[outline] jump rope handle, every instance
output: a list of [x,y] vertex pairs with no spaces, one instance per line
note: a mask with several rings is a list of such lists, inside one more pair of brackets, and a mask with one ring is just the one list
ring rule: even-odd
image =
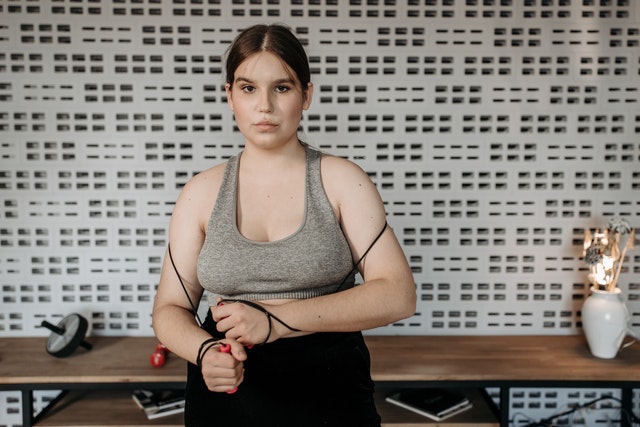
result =
[[[228,344],[224,344],[224,343],[220,345],[220,352],[225,353],[230,353],[231,351],[231,346]],[[235,393],[238,389],[238,387],[235,387],[235,388],[226,392],[227,394],[231,394]]]
[[[220,346],[220,352],[230,354],[231,352],[231,346],[228,344],[222,343]],[[238,391],[238,387],[235,387],[235,388],[226,392],[228,394],[232,394]],[[219,306],[223,305],[223,301],[219,301],[218,306]]]

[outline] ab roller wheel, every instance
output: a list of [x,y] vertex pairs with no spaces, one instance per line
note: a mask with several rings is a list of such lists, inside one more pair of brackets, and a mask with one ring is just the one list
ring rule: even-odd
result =
[[92,350],[92,345],[84,340],[88,327],[88,322],[85,318],[78,314],[71,314],[62,319],[56,326],[46,321],[42,321],[41,326],[53,331],[46,341],[46,350],[51,356],[62,358],[70,355],[80,346],[88,350]]

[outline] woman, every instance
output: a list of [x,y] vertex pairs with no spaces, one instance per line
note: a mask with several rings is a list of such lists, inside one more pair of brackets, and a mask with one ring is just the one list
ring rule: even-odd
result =
[[[227,161],[195,176],[185,186],[176,203],[170,225],[170,245],[164,263],[153,311],[153,327],[162,344],[189,362],[185,416],[186,426],[232,425],[237,426],[376,426],[381,423],[373,402],[373,385],[369,371],[369,355],[360,331],[384,325],[412,315],[415,309],[415,287],[408,263],[392,230],[387,226],[383,204],[373,183],[359,167],[344,159],[324,154],[299,141],[297,134],[303,110],[310,108],[313,92],[308,62],[302,45],[286,27],[258,25],[241,32],[227,51],[225,95],[245,141],[244,151]],[[199,302],[206,289],[210,309],[202,328],[194,321],[194,302]],[[366,281],[354,287],[355,265]]]

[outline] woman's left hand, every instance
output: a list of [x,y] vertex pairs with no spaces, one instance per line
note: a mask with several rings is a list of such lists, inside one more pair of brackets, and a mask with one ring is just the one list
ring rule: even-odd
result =
[[270,320],[267,315],[257,309],[243,303],[227,302],[223,300],[219,300],[218,305],[211,308],[213,320],[218,324],[216,326],[218,331],[224,333],[226,338],[234,339],[246,346],[266,343],[271,337],[271,327]]

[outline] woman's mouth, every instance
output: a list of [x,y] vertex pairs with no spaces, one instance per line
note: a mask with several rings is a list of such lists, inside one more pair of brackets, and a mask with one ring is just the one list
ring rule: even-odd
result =
[[273,122],[269,121],[261,121],[254,124],[254,127],[260,131],[270,131],[276,128],[277,124]]

